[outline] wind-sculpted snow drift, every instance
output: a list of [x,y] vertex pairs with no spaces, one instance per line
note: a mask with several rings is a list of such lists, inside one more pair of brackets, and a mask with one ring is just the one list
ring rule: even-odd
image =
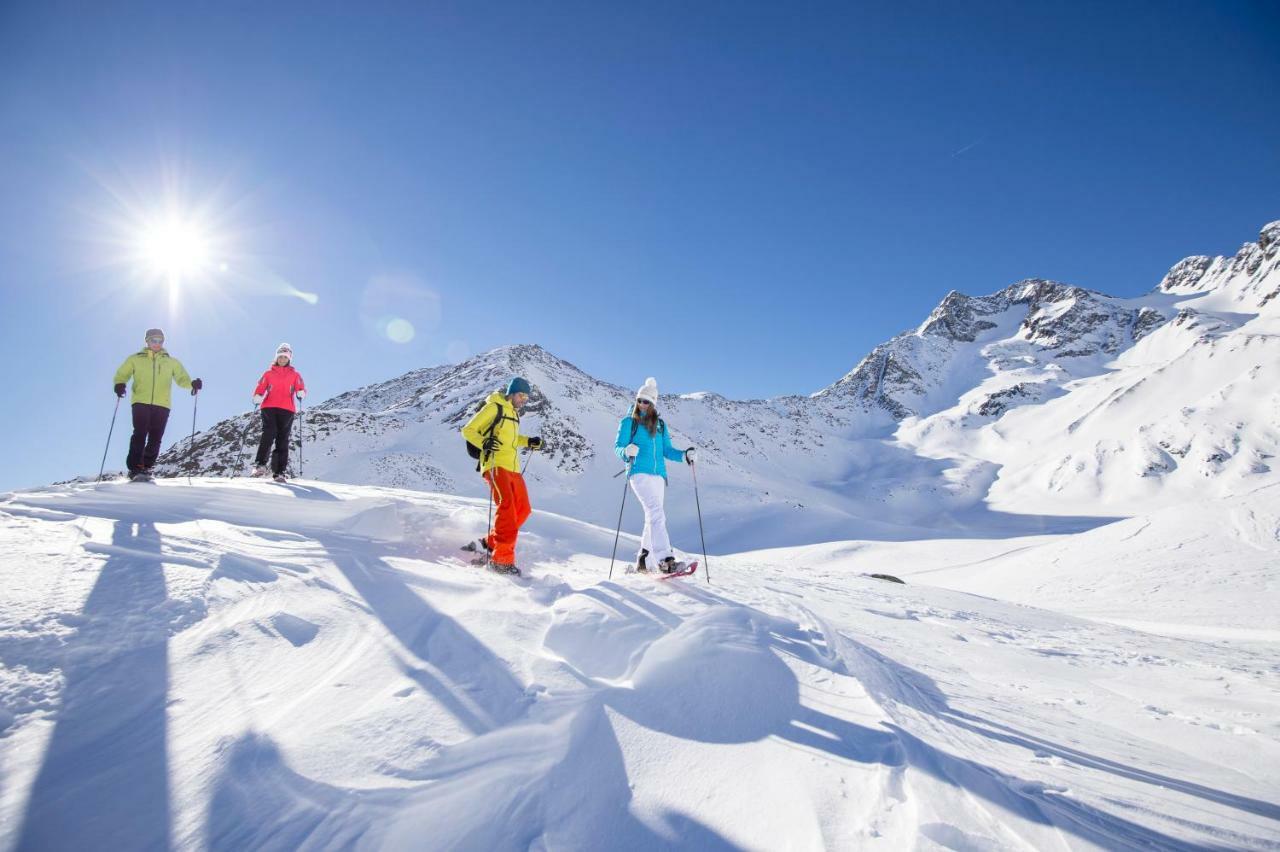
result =
[[[663,397],[661,406],[678,444],[702,449],[699,475],[710,547],[729,550],[862,538],[897,540],[1080,531],[1100,522],[1202,497],[1243,494],[1280,481],[1271,461],[1280,449],[1280,298],[1280,222],[1273,222],[1232,258],[1188,257],[1146,296],[1124,300],[1052,281],[1030,278],[984,298],[950,293],[921,325],[875,348],[844,377],[811,395],[736,402],[708,392]],[[320,479],[484,496],[483,488],[460,444],[458,429],[484,397],[514,374],[526,375],[535,387],[524,429],[547,437],[549,451],[530,460],[528,474],[536,505],[595,523],[612,525],[620,495],[612,446],[618,419],[629,406],[633,390],[600,381],[537,346],[508,346],[455,365],[424,369],[328,399],[305,415],[305,472]],[[161,457],[165,474],[234,475],[245,473],[257,428],[246,414],[217,424]],[[673,474],[667,505],[677,543],[697,540],[694,496],[687,470]]]
[[[621,572],[606,580],[614,530],[536,511],[520,546],[528,577],[512,580],[465,566],[455,548],[484,528],[487,504],[477,499],[305,481],[284,486],[244,479],[182,478],[151,484],[74,485],[3,495],[0,513],[0,848],[39,849],[709,849],[1131,849],[1280,848],[1280,675],[1274,654],[1280,620],[1265,593],[1280,553],[1280,502],[1270,488],[1207,515],[1200,504],[1073,536],[813,545],[711,558],[711,575],[666,583]],[[1232,585],[1197,587],[1195,607],[1168,591],[1210,550],[1244,565]],[[935,577],[954,587],[997,579],[1022,599],[1043,597],[1057,612],[927,585]],[[1126,619],[1194,627],[1195,641],[1120,627]],[[1166,556],[1143,563],[1130,557],[1145,534],[1160,536]],[[863,574],[890,565],[908,585],[882,583]],[[1058,565],[1111,564],[1109,573],[1056,570]],[[1085,613],[1104,591],[1106,612]]]

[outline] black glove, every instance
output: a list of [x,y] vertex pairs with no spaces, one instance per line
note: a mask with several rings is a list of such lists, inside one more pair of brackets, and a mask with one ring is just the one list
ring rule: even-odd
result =
[[198,378],[192,379],[191,388],[191,393],[194,397],[203,387],[202,379]]
[[491,435],[484,440],[481,447],[484,452],[490,454],[497,452],[501,445],[500,440],[495,436]]
[[528,438],[528,448],[531,450],[541,450],[543,446],[543,439],[537,436]]
[[121,397],[125,396],[127,389],[126,383],[118,383],[114,385],[114,390],[117,397]]

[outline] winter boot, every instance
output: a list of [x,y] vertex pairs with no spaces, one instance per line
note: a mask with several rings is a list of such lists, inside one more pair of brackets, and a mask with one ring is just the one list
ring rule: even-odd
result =
[[255,478],[261,478],[267,476],[267,468],[263,465],[255,464],[252,469],[251,476]]
[[679,572],[684,570],[687,565],[683,562],[678,561],[673,557],[668,557],[659,563],[659,568],[662,573],[670,574]]
[[649,550],[643,548],[640,553],[635,567],[635,571],[641,573],[648,573],[649,569],[646,563],[646,559],[649,554]]
[[283,483],[287,482],[286,476],[282,473],[278,473],[273,476],[273,480],[278,483]]
[[503,563],[490,559],[487,564],[488,570],[501,574],[520,575],[520,571],[514,563]]

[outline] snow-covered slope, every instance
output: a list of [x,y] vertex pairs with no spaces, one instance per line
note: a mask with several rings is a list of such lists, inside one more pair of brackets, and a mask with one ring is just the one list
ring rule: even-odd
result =
[[[854,538],[889,540],[1067,531],[1199,497],[1239,495],[1280,481],[1270,461],[1280,449],[1280,299],[1280,222],[1272,223],[1232,258],[1188,257],[1143,298],[1123,299],[1035,278],[978,298],[951,292],[921,325],[875,348],[850,373],[814,395],[737,402],[709,392],[662,397],[661,406],[679,446],[694,444],[703,450],[699,479],[709,548],[726,551]],[[454,366],[431,367],[334,397],[305,413],[302,470],[323,480],[485,495],[457,431],[485,396],[515,373],[529,377],[535,389],[524,431],[545,436],[551,449],[531,460],[528,475],[535,505],[601,524],[612,524],[622,492],[612,441],[634,391],[600,381],[535,345],[503,347]],[[245,472],[258,430],[248,413],[217,425],[162,456],[162,472],[235,475]],[[668,500],[676,541],[692,545],[698,533],[690,471],[675,465]]]
[[[372,487],[209,478],[59,487],[7,495],[0,506],[0,848],[475,849],[1090,849],[1280,848],[1280,668],[1276,660],[1275,578],[1255,569],[1280,557],[1280,505],[1273,489],[1231,503],[1215,516],[1157,514],[1065,538],[828,544],[711,558],[711,576],[668,582],[607,570],[613,530],[538,511],[521,541],[522,562],[533,577],[512,581],[459,564],[454,547],[483,529],[487,505],[481,500]],[[1193,576],[1206,552],[1257,556],[1217,586],[1190,581],[1199,601],[1192,610],[1161,588]],[[1195,626],[1196,640],[1154,635],[1069,614]],[[1045,599],[1057,612],[955,590],[969,581]],[[908,575],[908,586],[861,575],[872,569]],[[1266,632],[1232,641],[1241,620]],[[1141,560],[1151,534],[1166,550]],[[1104,592],[1106,613],[1089,611]]]
[[[810,398],[737,402],[709,393],[662,397],[661,407],[677,447],[700,447],[699,485],[709,548],[720,550],[858,536],[894,539],[926,536],[941,517],[949,527],[962,515],[974,530],[1042,528],[1041,519],[986,518],[977,494],[949,492],[938,480],[939,465],[888,444],[884,433],[863,436],[849,417],[827,414]],[[458,431],[486,396],[515,373],[530,379],[535,393],[524,412],[523,432],[545,436],[550,450],[530,457],[527,472],[534,506],[613,526],[624,490],[613,448],[619,422],[635,392],[601,382],[536,346],[507,346],[457,365],[418,371],[328,400],[305,413],[302,471],[321,480],[419,488],[483,497],[487,494]],[[221,423],[197,437],[193,454],[183,442],[162,458],[160,469],[169,474],[187,473],[191,457],[200,473],[242,474],[257,434],[247,415]],[[699,541],[692,473],[685,465],[672,464],[667,504],[674,536],[687,547]],[[630,530],[641,522],[633,498],[624,520]],[[1081,521],[1054,521],[1060,528],[1079,528]],[[893,505],[892,488],[910,489]]]

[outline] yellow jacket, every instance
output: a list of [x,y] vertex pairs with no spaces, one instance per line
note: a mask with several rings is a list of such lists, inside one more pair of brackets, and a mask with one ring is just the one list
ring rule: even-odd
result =
[[514,472],[521,472],[516,450],[528,446],[528,438],[519,433],[519,413],[503,394],[496,391],[489,396],[484,405],[460,431],[466,441],[480,449],[494,420],[501,417],[492,433],[501,443],[496,453],[481,453],[481,472],[487,471],[496,466]]
[[176,383],[183,388],[190,389],[193,382],[182,364],[163,349],[154,354],[148,347],[127,357],[113,377],[113,384],[124,383],[133,378],[131,403],[144,403],[171,408],[171,384]]

